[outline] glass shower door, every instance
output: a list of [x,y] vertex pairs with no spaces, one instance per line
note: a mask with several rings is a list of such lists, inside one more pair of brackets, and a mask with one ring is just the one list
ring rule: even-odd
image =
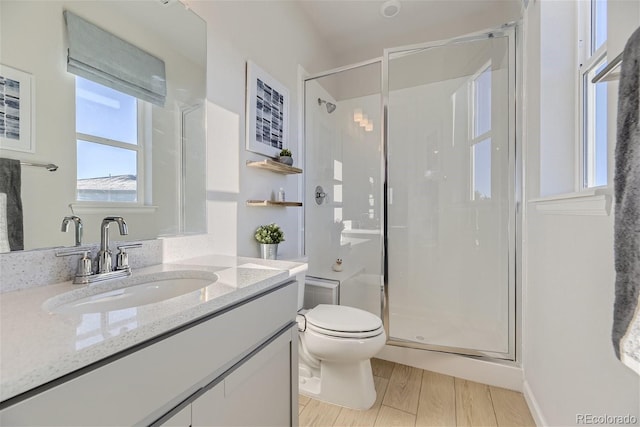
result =
[[383,94],[385,98],[387,174],[385,229],[386,233],[385,318],[390,343],[460,353],[514,359],[515,256],[515,138],[513,113],[515,62],[512,33],[493,33],[458,41],[386,50],[383,65]]

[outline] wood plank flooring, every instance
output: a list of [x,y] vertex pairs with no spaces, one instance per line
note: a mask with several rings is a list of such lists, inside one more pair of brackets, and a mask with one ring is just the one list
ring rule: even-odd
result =
[[533,419],[521,393],[457,378],[378,359],[372,359],[372,367],[377,395],[377,399],[372,408],[366,411],[359,411],[325,403],[301,395],[299,401],[299,426],[340,427],[346,426],[377,427],[411,426],[416,427],[447,426],[536,427]]

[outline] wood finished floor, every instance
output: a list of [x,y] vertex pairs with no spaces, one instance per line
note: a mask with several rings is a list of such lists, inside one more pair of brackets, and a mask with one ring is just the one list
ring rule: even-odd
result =
[[534,427],[535,424],[522,394],[517,392],[461,379],[378,359],[372,359],[372,367],[377,394],[377,398],[372,408],[366,411],[358,411],[326,403],[300,395],[299,400],[299,423],[300,427],[313,426],[329,427],[334,426],[363,426],[384,427],[407,426],[421,427],[434,426],[484,426],[515,427],[519,426]]

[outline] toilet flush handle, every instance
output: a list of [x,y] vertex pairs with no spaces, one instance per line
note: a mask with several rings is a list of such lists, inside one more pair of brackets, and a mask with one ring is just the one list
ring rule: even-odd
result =
[[296,316],[296,320],[298,324],[298,331],[301,332],[305,332],[307,327],[307,320],[305,315],[303,314],[299,314]]

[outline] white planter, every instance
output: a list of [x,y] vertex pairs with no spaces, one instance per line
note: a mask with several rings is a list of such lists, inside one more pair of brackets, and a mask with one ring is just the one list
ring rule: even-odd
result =
[[293,165],[293,160],[291,156],[279,156],[277,159],[278,162],[291,166]]

